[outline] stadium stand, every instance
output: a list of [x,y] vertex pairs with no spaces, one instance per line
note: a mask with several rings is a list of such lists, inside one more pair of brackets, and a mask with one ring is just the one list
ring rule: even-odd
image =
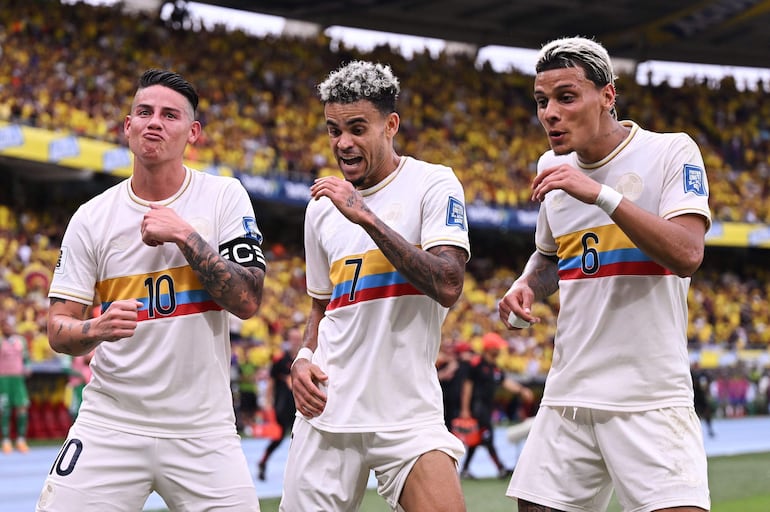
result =
[[[34,0],[12,0],[0,13],[0,303],[17,314],[17,328],[28,338],[36,372],[30,388],[34,403],[30,437],[59,437],[66,428],[66,360],[50,351],[46,337],[47,286],[58,255],[58,242],[75,205],[120,179],[120,173],[98,168],[84,177],[51,155],[51,146],[32,146],[30,155],[38,155],[49,172],[36,175],[27,164],[36,156],[20,157],[8,149],[16,134],[94,140],[119,149],[122,143],[122,123],[138,70],[150,67],[178,69],[200,86],[204,138],[186,155],[192,166],[205,171],[234,175],[250,185],[262,178],[303,185],[314,177],[335,172],[314,87],[318,79],[340,62],[359,57],[388,62],[403,79],[400,152],[452,165],[465,185],[468,204],[530,213],[529,185],[537,158],[547,146],[534,114],[530,76],[516,72],[498,73],[487,67],[477,69],[471,57],[419,54],[407,59],[382,46],[365,55],[351,48],[330,49],[328,39],[260,38],[223,30],[173,30],[147,14],[124,14],[119,8]],[[682,87],[638,84],[632,77],[620,77],[618,111],[652,130],[680,130],[689,133],[701,145],[709,174],[714,219],[723,223],[770,224],[770,124],[769,83],[741,89],[729,78],[717,83],[689,81]],[[766,261],[767,228],[730,247],[709,246],[703,267],[694,277],[690,297],[690,346],[693,359],[716,384],[725,371],[743,380],[743,408],[725,399],[714,384],[721,415],[767,411],[768,368],[770,364],[770,281]],[[497,316],[496,301],[502,296],[532,248],[531,224],[509,232],[481,223],[472,226],[472,258],[462,300],[450,311],[443,334],[448,341],[464,341],[479,350],[483,333],[498,332],[509,341],[499,365],[526,380],[540,383],[550,363],[558,298],[538,306],[542,324],[513,334],[504,330]],[[287,326],[303,326],[310,302],[305,292],[301,245],[302,197],[267,200],[255,193],[255,205],[265,236],[269,271],[262,310],[256,318],[232,326],[234,355],[267,365]]]

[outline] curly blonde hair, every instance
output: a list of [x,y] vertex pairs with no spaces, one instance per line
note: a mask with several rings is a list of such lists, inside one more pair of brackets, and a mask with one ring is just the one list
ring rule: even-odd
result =
[[396,102],[400,89],[399,80],[393,73],[390,66],[372,62],[356,60],[344,65],[331,73],[318,87],[319,97],[323,103],[351,103],[363,100],[368,101],[375,105],[378,110],[384,113],[395,112]]

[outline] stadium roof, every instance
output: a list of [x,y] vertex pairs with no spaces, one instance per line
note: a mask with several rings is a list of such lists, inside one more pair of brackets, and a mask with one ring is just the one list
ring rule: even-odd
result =
[[316,23],[324,27],[336,25],[436,38],[473,44],[478,46],[497,45],[538,49],[545,42],[558,37],[579,35],[593,37],[605,45],[613,57],[627,58],[638,62],[657,60],[770,68],[770,0],[448,0],[201,0],[205,3]]

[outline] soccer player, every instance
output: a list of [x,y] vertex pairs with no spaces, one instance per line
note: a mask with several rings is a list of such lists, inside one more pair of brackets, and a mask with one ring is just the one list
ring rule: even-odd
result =
[[0,432],[2,436],[2,453],[7,454],[12,453],[14,445],[11,440],[11,425],[12,413],[15,413],[16,437],[15,447],[21,453],[29,452],[26,440],[29,412],[29,398],[26,381],[31,372],[27,340],[15,332],[14,317],[10,311],[0,311]]
[[559,290],[560,306],[552,365],[547,377],[543,399],[506,494],[518,500],[520,512],[555,510],[574,512],[606,510],[613,487],[623,510],[691,512],[710,509],[706,458],[699,421],[695,413],[686,338],[687,296],[691,276],[702,263],[706,232],[710,224],[707,180],[702,157],[694,141],[684,133],[651,133],[631,121],[618,121],[615,109],[616,94],[612,64],[605,48],[593,40],[578,37],[554,40],[539,52],[534,87],[537,114],[552,148],[539,159],[537,175],[532,184],[532,199],[541,202],[535,236],[536,250],[499,304],[500,317],[510,329],[516,318],[536,323],[530,309],[533,303]]
[[393,143],[401,121],[395,105],[401,87],[389,66],[356,60],[332,72],[318,88],[332,151],[345,179],[324,176],[313,183],[305,221],[307,289],[313,299],[302,346],[292,368],[292,384],[298,412],[287,462],[281,511],[322,510],[326,512],[358,510],[371,469],[378,480],[378,490],[393,510],[454,512],[466,510],[456,466],[464,451],[462,443],[447,430],[443,417],[442,396],[435,365],[441,339],[441,326],[449,309],[461,295],[466,262],[470,255],[463,189],[451,168],[397,154]]
[[[184,148],[198,139],[202,126],[195,116],[199,98],[193,86],[177,73],[150,69],[142,75],[123,129],[134,159],[132,176],[79,207],[67,227],[50,289],[49,334],[52,349],[75,356],[93,351],[91,382],[85,388],[80,412],[51,468],[37,505],[37,511],[75,512],[140,511],[151,491],[157,491],[171,510],[260,511],[256,492],[235,426],[229,379],[230,356],[229,313],[245,319],[257,313],[261,300],[266,265],[261,248],[262,239],[248,194],[237,180],[198,172],[183,165]],[[90,320],[84,316],[97,296],[101,303],[102,314]]]

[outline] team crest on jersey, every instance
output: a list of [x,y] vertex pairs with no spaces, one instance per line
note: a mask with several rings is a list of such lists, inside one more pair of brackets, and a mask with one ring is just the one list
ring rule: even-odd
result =
[[256,219],[253,217],[243,217],[242,221],[245,232],[247,237],[255,240],[261,245],[263,237],[257,225]]
[[447,215],[446,226],[457,226],[466,231],[465,211],[465,207],[462,202],[453,197],[449,197],[447,209]]
[[706,196],[706,191],[704,170],[700,167],[690,164],[684,164],[684,189],[685,193],[691,192],[699,196]]

